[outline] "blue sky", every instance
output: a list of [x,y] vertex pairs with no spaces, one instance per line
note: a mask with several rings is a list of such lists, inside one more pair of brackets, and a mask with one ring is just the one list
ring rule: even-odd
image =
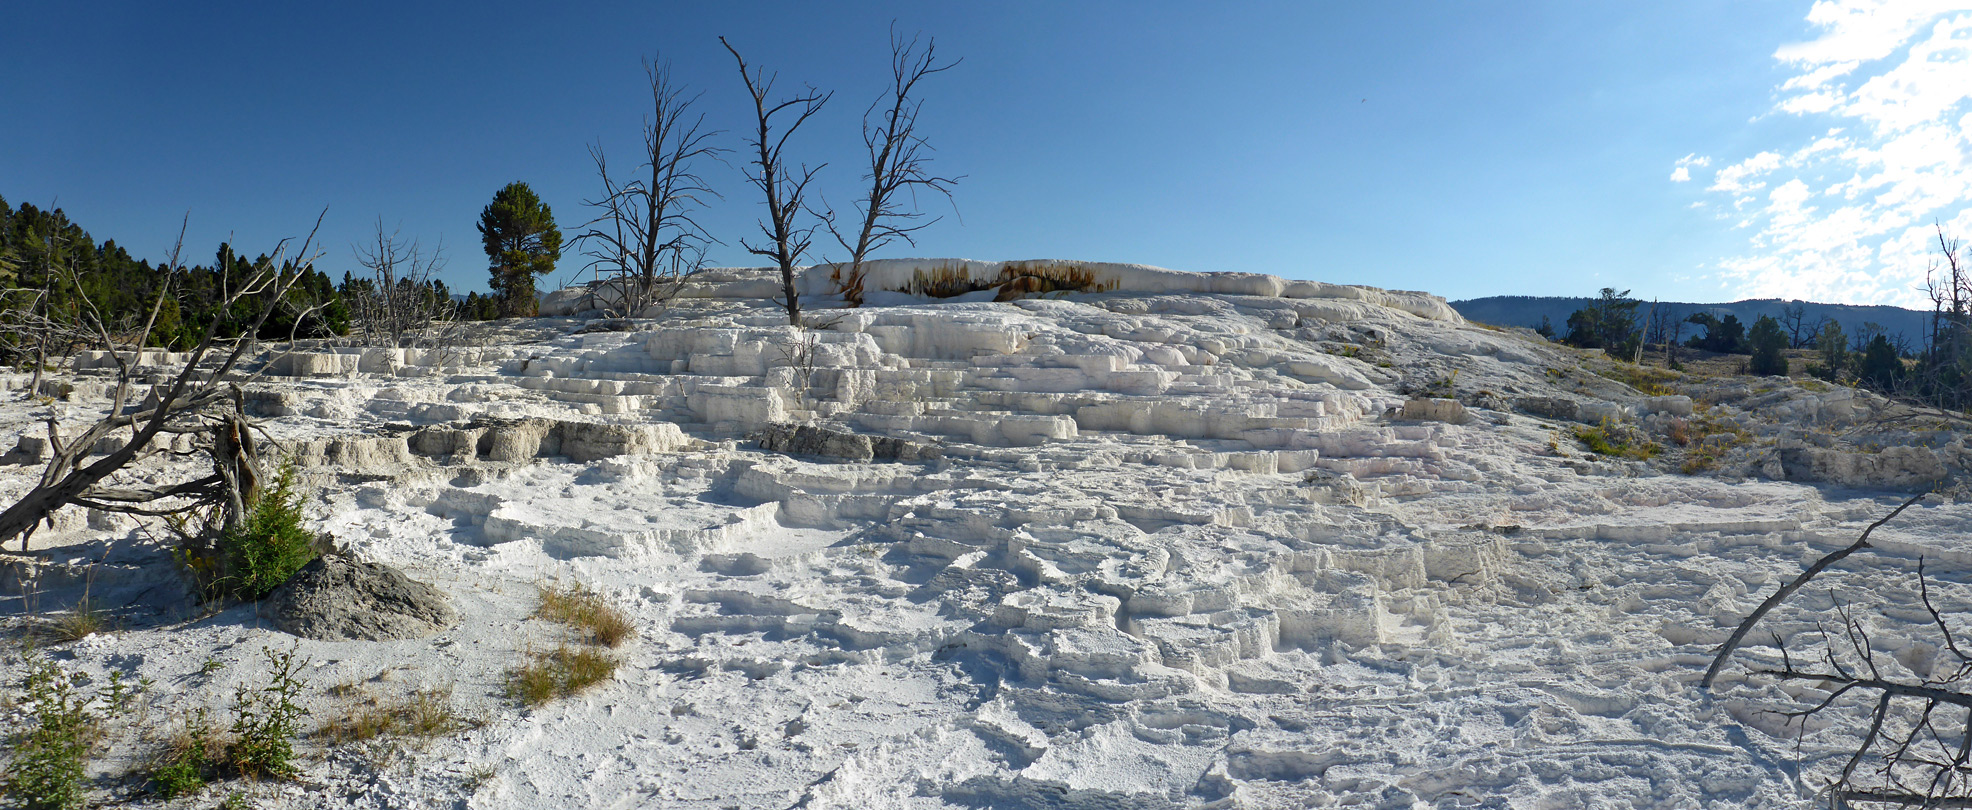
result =
[[[736,150],[751,112],[720,34],[791,88],[807,82],[837,95],[789,148],[794,159],[823,164],[819,191],[842,206],[858,189],[858,119],[886,82],[889,25],[928,36],[963,65],[928,81],[921,127],[937,149],[936,170],[964,176],[942,221],[889,255],[1122,260],[1188,270],[1240,270],[1470,297],[1494,294],[1586,295],[1607,284],[1666,299],[1715,300],[1757,296],[1914,303],[1925,254],[1913,236],[1937,218],[1972,233],[1966,82],[1972,15],[1964,2],[1849,0],[1614,4],[1569,2],[1182,3],[337,4],[32,4],[11,9],[1,40],[0,195],[13,203],[58,204],[99,238],[113,237],[140,256],[161,257],[189,211],[188,250],[201,258],[228,237],[249,253],[303,232],[326,205],[321,266],[339,278],[376,221],[445,249],[455,289],[484,289],[486,264],[472,224],[496,188],[523,179],[543,195],[566,231],[586,221],[598,186],[585,146],[598,140],[618,164],[629,160],[643,113],[641,59],[661,55]],[[762,211],[734,160],[702,171],[724,197],[704,213],[719,264],[751,264],[738,245]],[[547,287],[574,280],[583,262],[570,250]]]

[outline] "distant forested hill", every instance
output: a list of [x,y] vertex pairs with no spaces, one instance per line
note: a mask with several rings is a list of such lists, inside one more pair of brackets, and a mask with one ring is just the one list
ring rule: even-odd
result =
[[[1920,346],[1929,327],[1930,312],[1887,306],[1868,306],[1785,301],[1777,299],[1753,299],[1735,302],[1711,304],[1680,302],[1660,302],[1655,305],[1662,311],[1683,319],[1693,313],[1708,312],[1721,319],[1729,313],[1748,326],[1763,315],[1782,320],[1784,308],[1799,302],[1808,325],[1819,324],[1824,317],[1839,322],[1846,334],[1855,335],[1865,323],[1879,324],[1894,343],[1900,335],[1912,347]],[[1567,317],[1593,300],[1586,297],[1492,296],[1449,303],[1466,319],[1494,325],[1535,327],[1546,317],[1557,332],[1566,332]],[[1638,308],[1638,319],[1643,318],[1653,304],[1647,301]],[[1687,327],[1686,335],[1703,334],[1703,328]]]

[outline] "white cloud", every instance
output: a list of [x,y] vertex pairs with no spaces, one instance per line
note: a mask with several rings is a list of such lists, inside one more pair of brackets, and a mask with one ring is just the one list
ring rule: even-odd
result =
[[1739,163],[1719,169],[1714,184],[1706,190],[1735,193],[1756,190],[1766,185],[1764,181],[1751,182],[1756,178],[1781,167],[1782,157],[1775,152],[1761,152]]
[[[1972,236],[1972,4],[1972,0],[1817,0],[1806,18],[1820,33],[1814,40],[1779,47],[1774,58],[1799,72],[1779,85],[1774,112],[1828,121],[1828,132],[1803,146],[1763,151],[1721,167],[1708,191],[1727,195],[1744,218],[1738,225],[1751,231],[1746,254],[1717,261],[1718,275],[1736,294],[1862,303],[1923,304],[1922,277],[1934,247],[1933,221],[1944,221],[1948,230]],[[1685,162],[1680,160],[1672,181],[1689,180]]]
[[1677,166],[1669,177],[1670,181],[1680,183],[1690,181],[1690,176],[1687,167],[1683,166]]

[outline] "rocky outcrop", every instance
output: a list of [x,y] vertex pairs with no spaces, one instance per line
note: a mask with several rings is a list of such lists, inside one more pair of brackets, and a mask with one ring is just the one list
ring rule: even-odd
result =
[[754,435],[762,450],[799,455],[820,456],[865,462],[874,460],[907,462],[930,461],[942,458],[942,453],[938,448],[902,439],[861,434],[821,426],[774,423]]
[[300,637],[323,641],[362,640],[378,641],[420,638],[441,631],[456,622],[456,614],[440,592],[384,564],[358,561],[341,555],[324,555],[305,566],[263,600],[258,613],[281,630]]
[[1454,424],[1464,424],[1469,420],[1465,406],[1456,399],[1440,398],[1409,399],[1401,408],[1401,418],[1408,420],[1444,422]]
[[1906,489],[1927,488],[1947,476],[1947,467],[1932,449],[1913,446],[1895,446],[1868,453],[1846,451],[1841,449],[1817,447],[1795,440],[1787,440],[1779,446],[1779,461],[1786,480],[1833,483],[1853,487]]

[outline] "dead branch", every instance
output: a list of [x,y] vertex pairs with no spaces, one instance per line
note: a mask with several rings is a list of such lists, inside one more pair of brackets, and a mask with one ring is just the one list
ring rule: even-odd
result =
[[[814,176],[826,163],[812,168],[802,165],[797,173],[785,165],[784,150],[788,139],[833,96],[809,86],[801,95],[770,105],[767,100],[776,77],[749,67],[735,48],[721,36],[720,41],[735,58],[744,83],[755,104],[757,128],[749,142],[755,153],[746,170],[747,179],[764,194],[771,218],[759,226],[770,242],[757,246],[741,240],[742,247],[750,253],[774,260],[782,279],[782,306],[787,310],[790,325],[801,326],[799,299],[793,272],[810,247],[817,224],[803,228],[796,225],[796,217],[804,210],[803,199]],[[774,118],[786,111],[794,118],[776,136]]]
[[[928,40],[920,53],[917,39],[903,40],[893,26],[891,38],[893,84],[888,92],[870,105],[863,116],[862,131],[867,157],[869,192],[856,204],[860,222],[853,243],[836,225],[834,211],[820,215],[836,241],[849,253],[848,265],[837,264],[830,278],[851,307],[862,303],[865,260],[874,252],[899,239],[915,246],[914,233],[939,221],[939,217],[920,221],[924,214],[916,208],[915,192],[922,190],[943,194],[950,201],[950,187],[962,178],[934,176],[928,169],[930,144],[915,131],[923,101],[913,97],[918,83],[926,77],[950,69],[964,60],[940,63],[935,58],[935,40]],[[880,118],[873,122],[872,117],[881,108]],[[907,206],[904,195],[911,197]]]
[[1716,676],[1745,637],[1766,614],[1826,569],[1859,550],[1869,548],[1868,539],[1872,532],[1930,494],[1926,492],[1913,496],[1887,515],[1868,526],[1855,543],[1824,556],[1811,565],[1793,580],[1783,586],[1754,610],[1735,630],[1717,652],[1701,681],[1701,688],[1709,689]]
[[[234,526],[254,498],[261,478],[253,453],[255,445],[235,371],[256,352],[258,332],[316,258],[308,252],[323,217],[297,250],[298,261],[284,269],[288,240],[283,240],[269,256],[255,262],[245,277],[233,282],[228,271],[222,270],[222,311],[241,301],[259,296],[259,310],[237,340],[219,339],[221,319],[215,317],[181,369],[164,384],[152,386],[141,403],[134,401],[135,373],[115,346],[110,347],[118,372],[106,415],[72,438],[63,439],[53,416],[48,420],[52,456],[34,488],[0,514],[0,541],[20,535],[24,552],[35,527],[66,505],[112,506],[115,511],[145,510],[150,514],[183,514],[207,506],[219,506],[226,529]],[[113,475],[153,450],[152,443],[161,435],[195,431],[200,424],[210,427],[207,451],[213,456],[213,475],[147,491],[115,487],[105,483]],[[85,465],[87,454],[121,429],[129,429],[128,438],[112,441],[113,450]],[[87,311],[96,328],[108,334],[93,306]],[[149,323],[134,342],[139,348],[148,340]]]

